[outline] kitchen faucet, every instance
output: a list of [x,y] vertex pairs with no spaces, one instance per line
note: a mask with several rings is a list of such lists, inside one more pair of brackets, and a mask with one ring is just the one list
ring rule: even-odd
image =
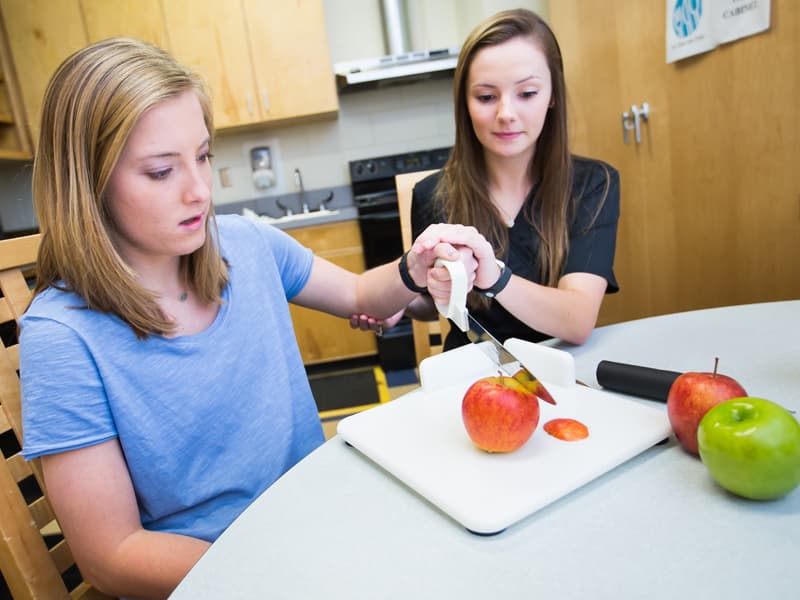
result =
[[306,200],[305,193],[302,176],[299,168],[295,168],[294,171],[295,184],[300,194],[301,201],[302,205],[302,212],[306,214],[310,212],[310,208]]

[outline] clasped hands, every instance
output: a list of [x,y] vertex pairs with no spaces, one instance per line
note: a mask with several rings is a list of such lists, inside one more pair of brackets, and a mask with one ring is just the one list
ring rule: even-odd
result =
[[[407,264],[409,274],[417,286],[426,288],[434,303],[448,304],[451,291],[451,281],[449,271],[444,267],[435,265],[435,261],[439,258],[446,260],[460,260],[464,265],[467,277],[467,287],[489,288],[500,278],[500,270],[491,245],[478,230],[470,226],[445,224],[435,224],[426,228],[414,242],[408,253]],[[355,314],[350,317],[350,328],[376,331],[379,336],[387,329],[394,327],[403,316],[408,307],[405,307],[390,317],[381,320],[367,314]]]

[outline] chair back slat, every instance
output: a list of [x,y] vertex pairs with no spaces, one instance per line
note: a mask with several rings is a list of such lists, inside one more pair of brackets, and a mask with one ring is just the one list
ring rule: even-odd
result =
[[6,462],[12,476],[17,483],[19,483],[33,474],[30,464],[19,454],[16,454],[6,459]]
[[[427,322],[415,320],[412,321],[412,328],[417,365],[425,358],[442,352],[444,339],[449,329],[449,322],[441,316],[436,320]],[[419,181],[437,170],[430,170],[406,173],[395,176],[395,183],[397,194],[403,251],[408,250],[412,244],[411,209],[413,187]]]
[[68,546],[62,535],[47,495],[40,460],[25,461],[19,452],[22,446],[22,424],[19,370],[18,322],[32,298],[31,281],[40,241],[40,235],[0,240],[0,377],[0,439],[2,446],[0,465],[0,568],[5,585],[14,600],[69,600],[110,599],[82,581]]

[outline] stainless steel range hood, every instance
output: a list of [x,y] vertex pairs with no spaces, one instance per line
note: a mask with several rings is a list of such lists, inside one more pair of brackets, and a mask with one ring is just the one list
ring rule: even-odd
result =
[[410,45],[406,11],[403,0],[382,0],[382,9],[384,32],[389,54],[378,57],[335,63],[334,68],[338,88],[340,92],[348,92],[356,90],[382,87],[437,77],[450,77],[455,69],[459,52],[458,46],[431,50],[412,51],[408,49]]

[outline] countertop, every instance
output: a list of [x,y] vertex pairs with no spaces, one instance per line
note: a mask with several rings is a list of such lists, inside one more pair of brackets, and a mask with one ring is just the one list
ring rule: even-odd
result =
[[[242,214],[246,209],[260,216],[266,216],[265,221],[281,229],[289,229],[352,220],[358,218],[358,212],[353,200],[350,186],[340,186],[332,188],[325,188],[275,196],[267,196],[245,200],[238,202],[215,205],[216,214]],[[325,203],[326,210],[319,210],[321,202],[333,193],[331,200]],[[286,216],[283,209],[279,207],[279,202],[292,211],[292,216]],[[304,213],[302,209],[304,199],[309,209],[309,213]]]

